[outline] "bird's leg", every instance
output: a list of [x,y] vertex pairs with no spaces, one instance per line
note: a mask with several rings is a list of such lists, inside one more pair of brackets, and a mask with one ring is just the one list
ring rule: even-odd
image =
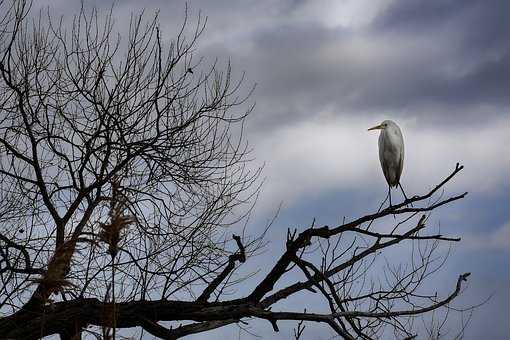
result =
[[[401,184],[400,183],[399,181],[398,186],[399,186],[406,201],[408,201],[409,200]],[[411,205],[412,208],[413,206],[412,202],[408,203]]]
[[[391,193],[391,186],[388,186],[388,190],[389,204],[389,209],[392,209]],[[396,218],[396,217],[394,213],[393,216],[395,220]]]
[[389,204],[389,208],[393,207],[392,206],[391,193],[391,188],[392,187],[388,186],[388,190]]

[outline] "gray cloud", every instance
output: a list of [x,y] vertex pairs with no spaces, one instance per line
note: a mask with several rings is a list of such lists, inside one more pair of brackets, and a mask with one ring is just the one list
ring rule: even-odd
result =
[[[271,22],[253,26],[236,39],[216,42],[206,53],[231,57],[234,63],[247,67],[248,75],[255,75],[258,83],[257,99],[264,121],[279,124],[290,119],[306,119],[310,114],[332,106],[340,114],[344,112],[363,114],[393,111],[396,116],[412,114],[423,120],[459,116],[472,122],[508,114],[509,97],[505,90],[510,84],[509,58],[510,50],[505,34],[510,28],[503,15],[510,4],[503,1],[471,1],[396,1],[365,27],[354,29],[347,27],[328,27],[319,21],[307,20],[290,20],[279,12]],[[242,11],[235,14],[238,20],[250,16]],[[491,112],[481,110],[489,105],[495,107]],[[243,32],[242,24],[238,29]]]
[[[199,10],[209,17],[207,28],[198,51],[210,59],[231,60],[237,71],[247,71],[248,79],[258,83],[256,97],[258,108],[254,123],[255,127],[279,126],[290,120],[305,120],[317,112],[332,108],[337,114],[362,115],[389,112],[398,117],[412,115],[423,121],[436,122],[445,118],[445,123],[457,122],[459,116],[468,122],[478,122],[510,113],[507,107],[510,101],[505,89],[510,86],[510,42],[507,38],[510,23],[505,16],[510,10],[510,3],[502,0],[392,1],[373,18],[360,27],[339,24],[335,26],[321,19],[331,11],[332,2],[320,1],[324,8],[315,6],[314,13],[310,12],[314,2],[306,1],[281,1],[276,4],[266,1],[252,2],[208,1],[188,1],[192,20]],[[167,36],[171,38],[181,21],[186,1],[167,1],[154,0],[141,3],[134,1],[125,1],[118,3],[114,12],[119,23],[126,22],[131,11],[138,12],[144,5],[148,14],[160,8],[161,21]],[[58,13],[70,14],[79,7],[51,1],[42,1],[39,5],[53,4]],[[86,5],[108,8],[112,3],[89,0]]]

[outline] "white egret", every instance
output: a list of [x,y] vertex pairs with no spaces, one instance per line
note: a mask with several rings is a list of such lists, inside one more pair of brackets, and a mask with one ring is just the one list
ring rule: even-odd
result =
[[382,169],[388,185],[388,194],[390,206],[391,208],[391,188],[399,186],[406,200],[408,199],[400,183],[400,178],[402,173],[404,160],[404,142],[402,133],[398,125],[394,122],[390,120],[385,120],[379,125],[373,127],[367,130],[381,130],[378,141],[379,151],[379,157]]

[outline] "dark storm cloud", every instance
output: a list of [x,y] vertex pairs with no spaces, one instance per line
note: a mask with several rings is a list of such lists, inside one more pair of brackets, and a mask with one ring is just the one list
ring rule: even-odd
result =
[[[357,30],[342,27],[328,28],[318,22],[306,21],[277,22],[243,36],[243,40],[236,41],[237,47],[251,46],[246,54],[238,53],[236,48],[227,48],[223,50],[242,65],[249,65],[248,74],[256,75],[259,85],[258,100],[265,114],[273,109],[273,117],[281,117],[305,118],[311,113],[332,106],[336,112],[350,111],[377,112],[390,110],[422,112],[429,117],[435,111],[440,117],[461,115],[476,121],[482,115],[475,108],[486,105],[497,106],[491,116],[509,113],[506,108],[510,101],[505,89],[510,86],[509,58],[510,44],[506,34],[510,31],[510,22],[504,16],[510,12],[510,1],[396,1],[368,26]],[[369,48],[360,50],[360,45]]]
[[[446,25],[457,17],[461,16],[464,12],[480,2],[479,0],[432,0],[428,1],[414,0],[398,1],[392,3],[375,21],[373,28],[379,30],[387,30],[387,29],[411,32],[419,34],[421,30],[428,30]],[[487,1],[481,0],[486,3],[491,2]]]
[[436,33],[457,34],[464,44],[468,47],[483,48],[497,48],[509,46],[507,35],[510,28],[510,23],[507,19],[507,14],[510,10],[510,2],[503,0],[432,0],[428,1],[411,0],[407,1],[395,1],[373,21],[372,28],[378,32],[385,31],[393,31],[402,34],[425,34],[432,32]]
[[[407,62],[402,83],[398,81],[393,84],[403,89],[402,96],[395,96],[396,104],[405,99],[428,102],[445,105],[461,106],[465,105],[488,104],[505,106],[509,104],[509,97],[506,90],[510,84],[510,41],[507,36],[510,31],[510,22],[507,18],[507,13],[510,13],[510,1],[476,0],[420,1],[413,0],[394,2],[373,24],[370,29],[376,34],[383,35],[388,33],[402,36],[402,40],[415,38],[419,36],[437,37],[438,44],[446,43],[446,47],[450,44],[455,47],[442,59],[431,60],[435,63],[425,64],[415,64],[414,72],[409,66],[413,66],[412,61]],[[448,75],[443,72],[436,72],[435,69],[446,62],[461,64],[469,64],[468,71],[458,75]],[[382,91],[382,98],[391,98]]]

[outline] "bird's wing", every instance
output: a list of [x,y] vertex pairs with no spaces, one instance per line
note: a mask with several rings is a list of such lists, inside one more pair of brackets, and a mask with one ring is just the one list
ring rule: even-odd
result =
[[395,185],[395,179],[396,172],[395,174],[396,167],[395,169],[396,164],[394,163],[395,157],[394,151],[391,146],[391,142],[384,133],[381,133],[379,140],[379,157],[383,173],[388,185],[393,186]]
[[398,166],[399,168],[398,157],[398,153],[395,152],[395,150],[388,149],[383,151],[381,158],[381,166],[385,177],[387,182],[391,186],[397,186],[399,178]]
[[403,169],[403,160],[404,162],[403,152],[402,152],[399,158],[398,167],[396,175],[396,182],[399,183],[400,183],[400,179]]
[[401,135],[389,135],[383,132],[380,136],[379,141],[379,156],[382,169],[387,182],[391,186],[397,186],[399,182],[403,167],[403,155],[404,157],[403,141]]
[[404,158],[404,144],[402,135],[400,133],[400,139],[401,141],[400,146],[398,152],[398,166],[396,175],[396,179],[397,183],[400,183],[400,178],[403,170]]

